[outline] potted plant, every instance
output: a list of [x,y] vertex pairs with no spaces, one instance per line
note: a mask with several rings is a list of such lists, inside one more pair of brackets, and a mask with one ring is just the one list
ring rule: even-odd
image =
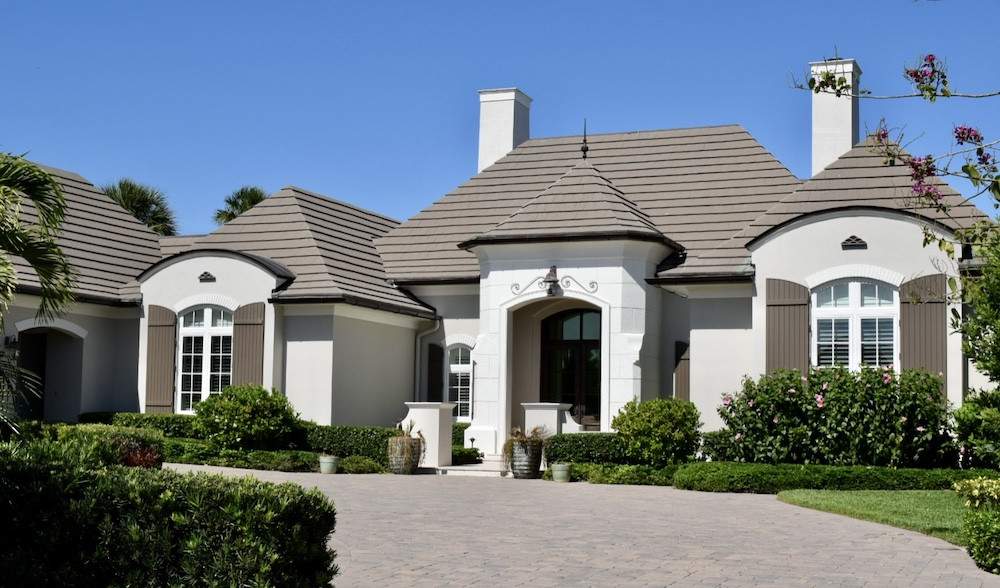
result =
[[324,474],[336,474],[339,466],[340,457],[323,454],[319,456],[320,472]]
[[570,463],[551,463],[552,480],[556,482],[570,482]]
[[413,436],[414,422],[410,421],[405,428],[401,424],[397,426],[397,436],[388,439],[387,446],[389,469],[392,473],[408,475],[415,473],[423,456],[424,444],[423,434],[417,431],[417,437]]
[[544,437],[544,428],[536,427],[526,435],[518,428],[514,428],[502,449],[505,463],[515,479],[533,479],[540,477],[540,467],[542,456]]

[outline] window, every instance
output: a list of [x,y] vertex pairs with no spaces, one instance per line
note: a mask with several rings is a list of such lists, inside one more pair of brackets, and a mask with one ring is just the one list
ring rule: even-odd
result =
[[471,416],[471,402],[473,375],[473,364],[471,360],[471,347],[464,345],[455,345],[448,348],[447,383],[448,396],[447,401],[455,404],[454,415],[460,420],[469,420]]
[[895,368],[898,364],[897,353],[899,303],[897,289],[887,284],[872,280],[840,280],[813,289],[813,351],[813,363],[818,366],[841,366],[856,369],[863,365]]
[[181,314],[179,334],[178,404],[179,412],[191,412],[194,408],[207,394],[219,392],[230,385],[232,374],[232,336],[233,312],[220,307],[207,306],[191,309]]

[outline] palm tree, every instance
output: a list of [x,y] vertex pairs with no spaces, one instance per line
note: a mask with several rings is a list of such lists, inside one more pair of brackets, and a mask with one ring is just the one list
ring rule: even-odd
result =
[[106,185],[101,188],[104,193],[156,233],[166,236],[176,235],[177,231],[175,217],[163,192],[154,187],[145,185],[128,178],[123,178],[112,184]]
[[232,220],[241,214],[247,211],[268,197],[267,192],[262,188],[258,186],[243,186],[235,191],[225,199],[225,204],[224,208],[218,209],[215,214],[214,219],[218,224],[223,224]]
[[[36,315],[41,319],[51,319],[64,310],[73,299],[73,277],[71,269],[58,244],[56,239],[66,212],[65,201],[59,184],[51,175],[22,156],[0,153],[0,332],[3,332],[3,320],[18,288],[18,277],[13,258],[18,256],[33,269],[38,281],[39,306]],[[16,348],[5,347],[0,352],[0,423],[15,431],[13,408],[20,402],[29,402],[31,397],[41,397],[38,377],[19,366]]]

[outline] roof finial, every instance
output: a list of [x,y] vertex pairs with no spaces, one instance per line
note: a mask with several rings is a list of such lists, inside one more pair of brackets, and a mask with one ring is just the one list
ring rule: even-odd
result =
[[587,144],[587,120],[585,117],[584,121],[583,136],[582,144],[580,150],[582,154],[582,158],[586,159],[589,148]]

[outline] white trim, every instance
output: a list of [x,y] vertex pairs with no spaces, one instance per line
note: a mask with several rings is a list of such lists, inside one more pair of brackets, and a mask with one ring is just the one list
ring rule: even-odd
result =
[[239,304],[234,298],[221,294],[213,293],[203,293],[189,296],[175,303],[172,309],[178,315],[197,306],[218,306],[234,312],[238,308]]
[[[900,365],[900,301],[898,288],[893,287],[893,303],[888,306],[861,306],[861,283],[873,279],[852,277],[834,281],[848,284],[848,305],[843,307],[828,307],[820,308],[817,303],[817,288],[810,289],[810,341],[811,365],[818,366],[818,320],[847,319],[849,323],[848,346],[848,369],[857,370],[861,368],[862,343],[861,338],[861,320],[887,318],[893,320],[893,368],[898,372]],[[822,285],[833,285],[828,280]]]
[[[213,373],[211,369],[211,338],[217,336],[230,337],[230,367],[228,374],[231,383],[232,369],[234,322],[234,311],[218,305],[200,304],[177,313],[177,348],[175,352],[175,405],[177,414],[194,414],[194,401],[189,409],[183,410],[181,400],[183,394],[199,394],[199,401],[204,400],[211,394],[221,392],[224,387],[220,385],[220,390],[211,392],[211,378]],[[185,337],[200,338],[202,342],[202,367],[200,374],[190,373],[201,377],[201,385],[199,390],[184,391],[182,387],[183,369],[183,341]],[[226,311],[230,312],[230,325],[212,327],[211,322],[211,311],[215,308],[221,308]],[[183,326],[183,316],[189,312],[198,311],[203,313],[203,324],[199,326]],[[220,377],[224,376],[228,373],[219,371]]]
[[[459,422],[471,422],[473,414],[475,382],[474,377],[475,361],[471,358],[475,342],[474,338],[455,334],[454,339],[464,338],[472,339],[472,344],[465,341],[458,341],[444,346],[443,372],[444,370],[442,397],[444,402],[458,406],[462,405],[458,399],[451,400],[451,374],[468,374],[469,378],[468,382],[469,394],[467,403],[468,407],[468,414],[464,416],[456,415],[455,420]],[[464,347],[468,349],[469,355],[469,364],[450,364],[450,350],[456,347]]]
[[15,323],[15,327],[18,333],[35,328],[47,328],[61,331],[84,340],[88,336],[88,331],[82,327],[63,318],[41,319],[34,317],[28,319],[24,319]]
[[[857,218],[861,217],[884,218],[906,221],[917,227],[930,227],[936,233],[948,238],[954,237],[954,231],[930,219],[905,213],[903,211],[885,208],[873,207],[871,208],[839,210],[803,214],[791,220],[747,245],[747,249],[752,253],[767,243],[778,237],[807,225],[837,218]],[[858,236],[864,239],[864,234]]]
[[474,350],[477,343],[477,337],[472,335],[455,333],[457,334],[448,334],[443,341],[444,347],[446,348],[456,345],[465,345]]
[[897,288],[902,284],[905,277],[902,273],[878,266],[866,264],[847,264],[838,266],[829,267],[807,276],[804,280],[806,286],[811,290],[825,283],[846,278],[865,278],[887,283]]

